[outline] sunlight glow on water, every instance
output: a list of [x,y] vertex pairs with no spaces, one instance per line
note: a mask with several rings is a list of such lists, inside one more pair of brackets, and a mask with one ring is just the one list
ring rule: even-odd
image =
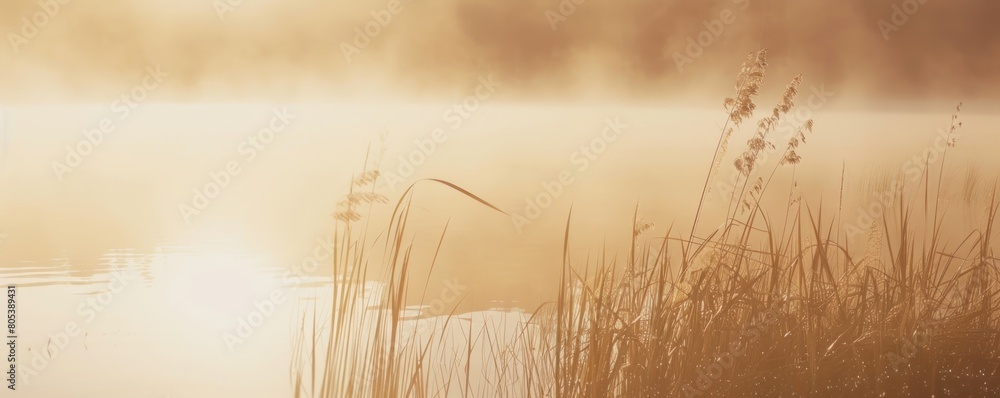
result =
[[[299,120],[250,162],[237,148],[268,119],[268,106],[150,106],[106,140],[80,168],[60,182],[52,172],[51,162],[63,160],[65,144],[80,141],[80,126],[90,126],[93,108],[29,108],[9,110],[0,125],[13,121],[13,130],[0,129],[0,207],[2,278],[19,286],[22,364],[39,370],[20,389],[28,397],[79,396],[267,397],[288,396],[293,330],[310,304],[325,310],[331,305],[329,276],[313,276],[294,286],[285,275],[323,244],[316,232],[330,226],[330,215],[365,158],[364,147],[389,130],[384,170],[399,173],[419,142],[441,124],[442,104],[392,108],[341,105],[292,107]],[[415,267],[426,267],[434,251],[420,245],[438,237],[447,221],[450,227],[424,303],[407,301],[403,327],[417,337],[439,329],[455,305],[464,306],[452,317],[448,344],[460,344],[471,333],[514,328],[523,322],[523,315],[548,300],[558,280],[561,233],[570,205],[574,206],[574,247],[590,248],[628,244],[635,203],[642,204],[642,217],[657,221],[659,235],[671,224],[685,225],[717,134],[718,111],[623,107],[549,107],[502,105],[484,108],[455,131],[413,173],[383,193],[394,200],[412,180],[431,177],[455,181],[507,211],[524,215],[527,204],[563,171],[572,171],[574,180],[521,232],[507,218],[490,213],[448,192],[421,189],[410,218],[421,242],[414,253]],[[806,196],[834,197],[846,164],[845,220],[859,220],[857,203],[870,203],[859,186],[872,167],[893,171],[928,148],[947,115],[832,113],[817,115],[816,131],[802,151],[805,162],[795,171]],[[982,170],[996,170],[997,157],[988,156],[1000,143],[994,116],[970,115],[948,166],[961,171],[966,159],[981,159]],[[177,211],[229,161],[240,161],[244,171],[190,223]],[[605,119],[620,115],[630,127],[605,153],[578,169],[580,148],[600,134]],[[367,312],[376,310],[383,286],[370,284]],[[791,181],[781,172],[774,184],[786,190]],[[428,269],[413,269],[420,286]],[[735,138],[731,154],[740,151],[743,137]],[[959,178],[943,188],[960,191]],[[727,205],[717,197],[709,207]]]
[[[3,268],[0,274],[18,288],[21,383],[19,393],[29,397],[69,396],[78,393],[123,396],[216,397],[220,396],[273,397],[289,395],[288,369],[291,363],[293,330],[311,304],[329,308],[332,278],[319,276],[303,278],[302,285],[290,285],[282,268],[270,266],[263,256],[211,248],[161,244],[148,254],[129,249],[111,251],[100,259],[100,268],[84,270],[65,260]],[[405,312],[402,327],[407,342],[425,339],[445,324],[447,314],[429,313],[429,306],[414,306]],[[486,322],[471,322],[472,318],[499,320],[514,312],[485,311],[452,318],[452,338],[458,343],[470,324],[480,325],[473,331],[480,333]],[[369,283],[365,311],[376,312],[384,290],[379,284]]]
[[[164,245],[149,253],[137,253],[132,250],[114,251],[102,258],[100,269],[81,272],[72,264],[60,261],[5,268],[4,279],[18,287],[21,378],[19,393],[32,397],[69,396],[83,392],[107,396],[283,396],[288,390],[283,376],[289,361],[285,342],[292,311],[288,300],[274,307],[247,339],[229,350],[223,336],[227,333],[236,334],[240,319],[245,319],[256,310],[253,303],[265,301],[270,291],[280,288],[297,295],[290,287],[279,285],[277,270],[246,254]],[[236,381],[256,380],[250,384]]]

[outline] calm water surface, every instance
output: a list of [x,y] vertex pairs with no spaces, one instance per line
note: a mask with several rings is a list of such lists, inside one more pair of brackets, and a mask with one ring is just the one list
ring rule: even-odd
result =
[[[297,105],[286,109],[296,116],[287,129],[250,155],[244,144],[268,123],[278,105],[146,106],[116,126],[70,174],[53,170],[108,113],[106,107],[35,107],[8,109],[0,126],[0,237],[0,279],[18,287],[19,364],[37,371],[19,384],[22,396],[275,397],[289,396],[293,329],[307,307],[329,305],[331,281],[322,267],[304,284],[292,284],[283,276],[321,248],[332,224],[330,216],[345,193],[349,179],[363,167],[369,142],[386,142],[380,168],[401,178],[378,189],[395,202],[407,185],[423,177],[442,178],[463,186],[513,214],[526,215],[532,202],[545,192],[554,198],[525,226],[441,188],[418,188],[411,223],[416,281],[429,281],[424,303],[439,311],[457,306],[462,322],[476,326],[519,317],[551,299],[559,276],[561,233],[570,205],[574,210],[573,247],[585,255],[602,246],[627,248],[635,203],[641,203],[641,216],[657,223],[656,234],[689,221],[723,118],[720,111],[667,109],[657,107],[486,105],[456,126],[442,116],[450,104],[413,106]],[[842,172],[847,180],[844,209],[850,221],[870,199],[858,185],[874,170],[896,170],[934,145],[936,131],[948,126],[949,114],[816,112],[816,128],[801,153],[804,159],[795,176],[808,200],[837,198]],[[970,113],[948,162],[949,178],[943,189],[961,193],[964,168],[974,165],[991,179],[1000,166],[994,152],[1000,145],[997,117]],[[241,168],[203,210],[188,218],[182,208],[233,161]],[[582,154],[616,117],[628,127],[593,156]],[[447,222],[448,233],[433,275],[425,268]],[[959,225],[977,219],[958,209],[948,215]],[[372,234],[381,234],[386,214],[374,212]],[[733,140],[730,155],[742,150],[748,130]],[[427,143],[436,128],[444,129],[447,139],[432,145]],[[251,318],[258,326],[240,339],[238,329]],[[561,173],[571,173],[572,182],[553,189]],[[774,182],[786,193],[792,181],[785,175]],[[725,206],[721,197],[713,199],[713,210]],[[732,173],[727,163],[719,177]],[[407,304],[419,305],[418,293]]]

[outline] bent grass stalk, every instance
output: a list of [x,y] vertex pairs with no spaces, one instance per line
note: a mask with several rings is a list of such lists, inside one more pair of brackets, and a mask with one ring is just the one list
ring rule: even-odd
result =
[[[696,238],[705,196],[726,142],[730,122],[736,125],[753,114],[753,98],[763,80],[764,52],[751,54],[738,79],[737,97],[726,102],[729,115],[713,157],[688,236],[652,235],[636,206],[630,245],[624,255],[603,247],[595,256],[574,256],[570,249],[573,209],[567,216],[563,237],[561,271],[554,301],[541,306],[516,327],[512,339],[495,320],[459,317],[455,310],[427,336],[406,336],[402,317],[412,264],[417,260],[405,233],[416,183],[398,199],[386,231],[371,240],[353,227],[357,218],[338,219],[333,311],[307,311],[298,323],[291,379],[297,397],[438,397],[509,396],[575,398],[579,397],[802,396],[988,396],[1000,394],[1000,291],[994,232],[999,208],[995,183],[979,226],[949,248],[937,207],[942,195],[943,159],[933,199],[926,174],[923,218],[902,194],[872,227],[861,253],[853,252],[840,233],[841,217],[783,192],[775,199],[786,206],[777,224],[765,210],[767,188],[780,165],[792,165],[792,189],[799,142],[790,142],[778,164],[758,183],[746,188],[753,174],[743,175],[744,186],[731,198],[747,212],[728,214],[721,229]],[[365,289],[372,247],[383,246],[379,281],[386,291],[374,304]],[[491,210],[504,212],[489,202],[445,180],[426,180],[461,194]],[[477,347],[485,348],[483,374],[472,373]],[[446,236],[446,224],[429,263],[432,271]],[[755,135],[752,151],[770,144],[767,133]],[[355,195],[356,205],[378,204],[377,196]],[[794,106],[789,98],[774,109],[785,113]],[[836,212],[842,211],[844,170]],[[756,159],[751,155],[743,164],[752,173]],[[457,335],[448,330],[457,319]],[[454,361],[432,360],[451,355]]]

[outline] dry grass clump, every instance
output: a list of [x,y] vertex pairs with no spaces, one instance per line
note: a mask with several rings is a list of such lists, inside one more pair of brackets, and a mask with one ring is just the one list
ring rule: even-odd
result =
[[[495,211],[504,212],[483,199],[447,181],[433,179],[417,181],[405,191],[393,210],[387,230],[372,237],[369,216],[374,206],[387,203],[387,198],[375,191],[380,172],[366,169],[352,180],[348,193],[337,205],[334,234],[332,284],[329,305],[314,302],[301,311],[302,317],[294,329],[293,356],[290,370],[294,397],[416,397],[449,396],[453,388],[465,388],[463,396],[469,396],[468,366],[463,380],[443,382],[433,377],[458,374],[462,369],[458,361],[431,363],[428,359],[434,351],[454,349],[454,343],[437,340],[435,336],[444,336],[447,330],[433,330],[430,338],[420,338],[422,323],[406,322],[405,313],[415,311],[404,302],[409,290],[413,246],[408,239],[407,223],[415,184],[425,181],[445,186]],[[447,225],[438,242],[439,251],[447,230]],[[455,314],[451,313],[443,324],[447,327]],[[437,255],[429,260],[432,271]],[[372,261],[381,261],[373,268]]]
[[[795,193],[794,167],[803,160],[798,151],[813,128],[811,119],[799,127],[769,171],[759,154],[774,147],[769,135],[793,109],[802,77],[795,76],[770,114],[761,119],[733,165],[740,179],[721,227],[699,232],[698,224],[708,187],[725,155],[729,139],[756,110],[755,99],[764,81],[767,54],[763,50],[750,55],[738,74],[735,97],[725,100],[726,118],[689,234],[651,236],[654,223],[633,217],[632,243],[621,257],[610,251],[582,259],[571,254],[572,216],[566,222],[558,299],[537,310],[513,339],[499,339],[497,329],[486,328],[476,337],[470,327],[457,361],[444,366],[429,359],[436,350],[445,351],[463,344],[440,344],[448,332],[436,330],[430,339],[406,339],[400,329],[411,251],[403,240],[412,187],[397,204],[385,238],[382,283],[387,290],[375,311],[363,310],[366,261],[365,249],[374,245],[351,231],[357,217],[343,217],[334,273],[348,281],[334,288],[334,312],[312,315],[311,326],[304,322],[294,376],[297,396],[330,397],[520,396],[527,397],[737,397],[848,396],[853,397],[1000,396],[1000,328],[996,252],[997,186],[993,183],[979,227],[958,240],[943,237],[944,211],[939,211],[946,149],[936,174],[924,167],[920,195],[898,199],[871,227],[863,247],[853,248],[841,237],[840,228],[822,206],[810,207]],[[763,207],[771,180],[782,166],[794,174],[788,195],[775,198],[785,204],[780,224]],[[474,344],[485,346],[491,371],[481,374],[486,386],[473,391],[469,366]],[[974,174],[968,177],[964,197],[986,201]],[[500,210],[454,184],[435,180],[494,210]],[[378,197],[360,195],[355,204],[376,204]],[[956,113],[952,120],[952,132],[961,126]]]
[[[763,396],[991,396],[1000,392],[1000,347],[997,334],[996,259],[990,245],[996,213],[995,206],[981,229],[954,251],[933,253],[920,245],[904,219],[898,220],[885,251],[873,241],[868,255],[857,263],[846,248],[837,246],[820,216],[795,221],[795,233],[783,241],[765,228],[760,245],[745,239],[727,244],[711,240],[707,265],[692,266],[687,274],[675,272],[676,264],[668,261],[671,247],[687,250],[693,243],[668,238],[662,246],[637,245],[639,255],[631,256],[623,277],[604,271],[596,279],[575,278],[565,284],[560,306],[573,309],[560,311],[554,361],[563,366],[555,381],[558,397]],[[571,288],[572,283],[587,284],[583,289]]]
[[[759,204],[777,167],[800,163],[799,147],[813,127],[811,120],[799,128],[770,174],[756,176],[758,153],[773,146],[767,134],[792,107],[801,78],[796,76],[771,114],[760,121],[745,150],[734,163],[744,185],[733,193],[732,204],[743,204],[743,213],[732,207],[723,226],[707,233],[679,238],[667,234],[656,244],[635,239],[623,271],[615,272],[608,263],[580,264],[570,261],[567,253],[552,356],[557,370],[552,397],[639,397],[690,396],[750,397],[795,396],[992,396],[1000,394],[1000,330],[997,315],[997,261],[993,247],[997,205],[995,189],[979,228],[957,243],[945,241],[940,232],[943,219],[938,210],[944,173],[944,153],[933,188],[931,172],[925,169],[923,193],[924,226],[932,231],[917,230],[913,208],[901,196],[893,211],[872,225],[864,252],[855,252],[833,232],[833,222],[819,209],[796,210],[781,224],[773,223]],[[727,106],[738,105],[739,115],[728,120],[737,123],[749,117],[755,107],[739,100],[727,100]],[[572,270],[596,268],[597,278],[584,278]],[[952,132],[961,125],[953,115]],[[741,99],[751,98],[756,86]],[[721,143],[732,133],[726,129]]]

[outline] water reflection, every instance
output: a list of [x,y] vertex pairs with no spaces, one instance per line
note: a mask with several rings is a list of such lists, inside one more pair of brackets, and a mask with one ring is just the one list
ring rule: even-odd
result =
[[70,396],[162,396],[208,397],[227,396],[285,396],[289,390],[284,376],[288,366],[288,328],[294,305],[276,306],[239,346],[227,347],[223,335],[236,332],[240,321],[255,311],[254,303],[265,300],[273,289],[286,289],[290,302],[305,296],[316,296],[316,290],[330,285],[329,278],[314,277],[308,286],[287,286],[277,277],[283,269],[268,264],[264,256],[219,249],[219,245],[184,246],[161,241],[152,252],[123,249],[109,251],[95,264],[76,264],[60,258],[44,262],[20,262],[0,269],[4,282],[18,286],[19,352],[19,393],[31,397]]
[[[77,396],[288,397],[292,392],[287,375],[292,362],[294,327],[310,309],[322,308],[321,313],[330,309],[333,277],[307,274],[292,284],[286,267],[277,266],[265,255],[222,249],[228,242],[207,242],[202,245],[185,245],[160,241],[151,252],[118,248],[103,254],[96,264],[76,264],[62,257],[43,262],[22,261],[0,269],[0,279],[19,288],[19,394],[30,397]],[[449,305],[429,299],[430,305],[414,305],[404,311],[401,329],[408,332],[408,339],[422,339],[449,324],[456,341],[468,333],[470,324],[477,335],[491,325],[486,319],[502,320],[504,316],[520,314],[505,308],[450,317],[437,306]],[[360,311],[377,312],[385,287],[370,281],[365,286],[366,305]],[[510,327],[518,324],[511,318]]]

